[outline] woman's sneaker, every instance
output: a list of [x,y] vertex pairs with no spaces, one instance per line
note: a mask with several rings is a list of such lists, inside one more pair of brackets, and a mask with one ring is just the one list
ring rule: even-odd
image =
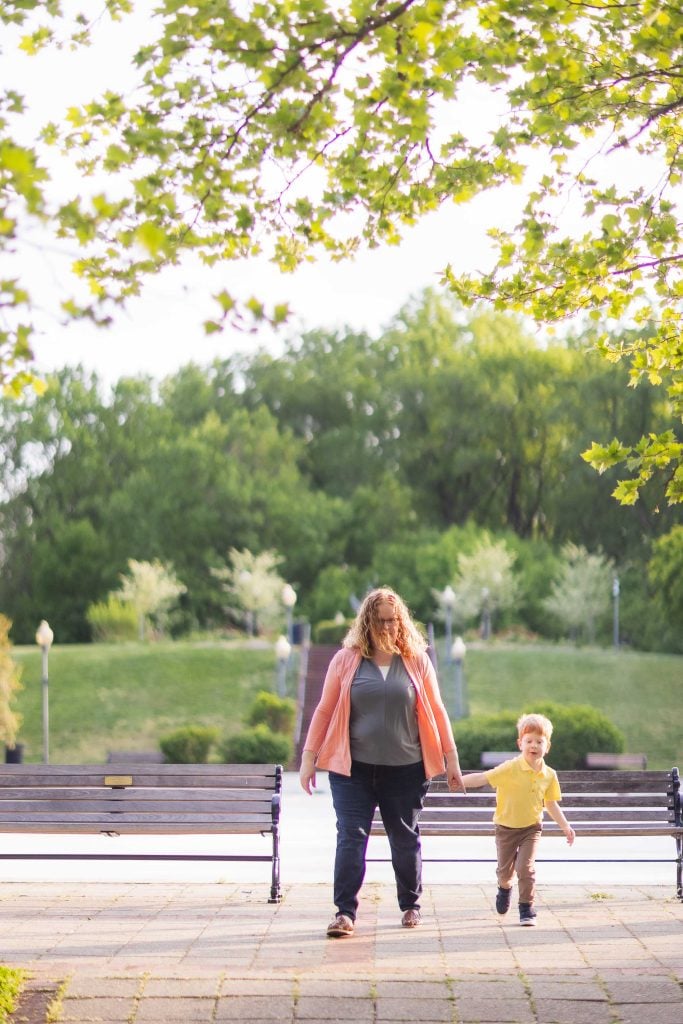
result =
[[337,914],[327,927],[327,937],[341,937],[354,935],[354,922],[347,916],[343,914]]
[[495,904],[496,904],[496,910],[499,915],[505,915],[508,911],[510,905],[511,891],[512,890],[499,887],[497,892]]
[[525,926],[536,926],[536,913],[531,903],[523,903],[519,902],[520,925]]

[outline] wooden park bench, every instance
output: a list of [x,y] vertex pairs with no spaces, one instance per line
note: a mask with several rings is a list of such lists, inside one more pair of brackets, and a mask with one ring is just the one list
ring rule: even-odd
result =
[[282,783],[282,766],[264,764],[207,764],[178,765],[123,762],[103,765],[66,765],[32,764],[0,765],[0,833],[102,834],[112,837],[127,835],[249,835],[271,836],[271,852],[198,854],[186,853],[117,853],[113,847],[111,852],[10,853],[0,847],[0,859],[71,859],[271,861],[270,903],[281,899],[279,838]]
[[[647,756],[643,753],[624,753],[597,752],[585,754],[585,767],[591,769],[647,769]],[[487,769],[492,768],[505,761],[519,755],[519,751],[483,751],[480,757],[481,769]]]
[[[674,838],[676,855],[667,859],[638,856],[632,843],[619,843],[613,857],[582,858],[579,844],[564,856],[547,859],[570,863],[676,863],[676,895],[683,901],[683,810],[681,800],[679,770],[675,767],[670,771],[575,770],[558,772],[562,795],[562,808],[575,830],[578,840],[583,837],[612,837],[620,840],[665,836]],[[441,775],[431,782],[420,821],[421,836],[494,837],[492,817],[495,804],[495,792],[489,787],[468,791],[467,795],[449,792],[445,778]],[[489,858],[453,857],[434,858],[423,856],[424,862],[488,862]],[[561,829],[546,815],[544,836],[563,836]],[[385,834],[378,816],[373,824],[372,835]],[[386,857],[369,857],[368,860],[386,860]],[[622,848],[629,856],[621,857]]]

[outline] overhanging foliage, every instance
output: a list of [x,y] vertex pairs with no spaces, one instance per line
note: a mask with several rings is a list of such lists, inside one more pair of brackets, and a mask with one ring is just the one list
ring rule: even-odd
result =
[[[65,315],[106,322],[114,307],[139,292],[145,277],[193,252],[209,265],[265,253],[285,272],[323,253],[342,259],[365,245],[398,244],[404,228],[448,201],[461,203],[510,183],[522,185],[520,219],[510,228],[490,227],[498,255],[485,274],[462,276],[445,267],[444,278],[465,303],[485,298],[501,309],[517,310],[549,323],[583,313],[604,329],[596,341],[607,360],[630,362],[630,383],[661,386],[670,406],[672,429],[631,442],[595,443],[583,456],[598,470],[623,463],[630,474],[613,492],[622,503],[633,503],[654,473],[666,474],[668,502],[683,501],[683,446],[676,432],[683,411],[680,188],[683,165],[683,13],[676,3],[642,0],[627,5],[600,0],[590,6],[566,0],[361,0],[332,4],[327,0],[227,3],[214,0],[159,0],[155,8],[156,38],[135,54],[139,85],[131,94],[112,90],[43,129],[43,141],[66,151],[93,185],[53,209],[46,204],[45,173],[35,147],[16,144],[11,128],[22,115],[22,98],[7,88],[0,99],[0,244],[9,252],[26,216],[47,219],[57,235],[76,240],[82,253],[74,268],[88,287],[89,298],[65,299]],[[28,52],[65,43],[86,44],[100,17],[63,15],[60,3],[26,0],[4,8],[0,19],[27,23],[22,45]],[[2,281],[2,300],[12,313],[0,340],[5,383],[19,392],[30,377],[30,297],[20,281]],[[286,307],[265,308],[263,295],[240,309],[228,289],[217,292],[218,314],[206,322],[207,332],[251,318],[285,321]],[[471,88],[496,95],[501,115],[486,133],[474,129],[463,114]],[[624,169],[635,159],[654,171],[651,180],[628,181]],[[107,0],[111,17],[127,17],[134,7],[128,0]],[[640,328],[619,339],[614,323]],[[565,227],[567,207],[577,216]]]

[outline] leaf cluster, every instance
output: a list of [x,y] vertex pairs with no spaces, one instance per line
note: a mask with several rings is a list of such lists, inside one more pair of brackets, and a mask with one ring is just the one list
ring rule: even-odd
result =
[[16,695],[21,688],[21,669],[14,660],[11,653],[12,646],[8,636],[12,623],[5,615],[0,614],[0,740],[10,747],[14,747],[22,719],[16,708]]

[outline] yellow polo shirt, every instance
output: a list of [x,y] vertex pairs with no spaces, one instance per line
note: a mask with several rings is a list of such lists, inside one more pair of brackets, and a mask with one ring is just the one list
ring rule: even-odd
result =
[[496,789],[496,808],[493,819],[494,823],[513,828],[524,828],[542,821],[544,805],[548,801],[561,801],[561,790],[556,772],[543,762],[540,772],[534,771],[521,754],[485,772],[487,780],[492,787]]

